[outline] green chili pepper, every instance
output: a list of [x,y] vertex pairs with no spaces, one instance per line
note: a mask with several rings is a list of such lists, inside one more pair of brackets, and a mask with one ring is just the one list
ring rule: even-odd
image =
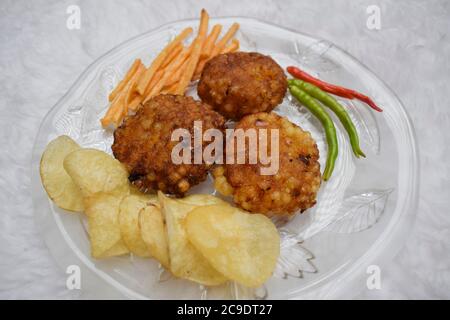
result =
[[359,145],[359,139],[357,131],[349,115],[343,106],[338,103],[333,97],[314,85],[304,81],[292,79],[288,81],[290,85],[294,85],[305,91],[305,92],[318,100],[333,111],[339,119],[344,127],[348,134],[353,151],[356,157],[365,156]]
[[303,90],[298,87],[298,86],[290,84],[289,89],[292,95],[301,103],[315,116],[316,116],[323,126],[325,131],[328,147],[328,153],[326,162],[326,166],[323,174],[323,178],[325,181],[329,179],[333,171],[335,163],[338,153],[338,145],[336,131],[332,118],[329,115],[320,104],[312,97]]

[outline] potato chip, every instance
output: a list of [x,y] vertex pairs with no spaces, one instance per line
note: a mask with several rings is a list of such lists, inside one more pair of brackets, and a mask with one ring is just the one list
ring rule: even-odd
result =
[[158,205],[149,205],[142,209],[139,214],[139,227],[141,236],[147,247],[150,252],[151,256],[158,260],[162,265],[168,269],[170,269],[169,260],[169,254],[167,234],[161,211]]
[[81,149],[68,154],[64,161],[64,168],[81,190],[84,197],[89,197],[98,192],[111,193],[123,193],[128,194],[129,190],[128,173],[122,164],[111,156],[102,151],[94,149]]
[[188,241],[184,225],[184,221],[187,213],[198,206],[202,206],[206,202],[222,203],[223,201],[213,196],[205,195],[200,197],[196,196],[192,196],[182,199],[174,199],[167,197],[160,191],[158,197],[166,223],[167,230],[171,272],[178,277],[191,280],[206,285],[218,285],[224,283],[227,279],[221,274],[213,268],[200,252],[195,249],[192,244]]
[[151,256],[150,251],[141,236],[141,233],[139,227],[139,215],[141,210],[152,203],[157,202],[156,197],[143,194],[133,194],[125,197],[120,204],[119,217],[119,225],[123,241],[130,251],[138,256],[145,258]]
[[196,208],[189,213],[184,221],[189,241],[199,250],[212,266],[228,278],[248,287],[257,287],[263,284],[271,275],[276,265],[280,249],[280,239],[276,228],[270,219],[260,214],[250,214],[228,205],[210,205]]
[[191,205],[196,207],[198,206],[202,206],[220,204],[226,204],[227,202],[215,196],[208,194],[195,194],[182,198],[178,198],[177,201],[183,204],[186,204]]
[[106,258],[110,257],[123,255],[129,253],[129,251],[122,239],[121,241],[117,242],[113,247],[104,252],[100,258]]
[[103,193],[98,193],[90,197],[86,203],[86,213],[88,217],[89,232],[91,247],[91,255],[95,258],[103,258],[128,253],[128,249],[122,239],[119,223],[119,209],[124,195]]
[[48,144],[42,156],[40,164],[40,174],[43,185],[50,199],[59,207],[66,210],[80,212],[78,211],[83,211],[83,200],[81,192],[79,188],[72,180],[63,167],[64,158],[70,153],[76,150],[80,149],[79,145],[68,136],[63,135],[55,139]]

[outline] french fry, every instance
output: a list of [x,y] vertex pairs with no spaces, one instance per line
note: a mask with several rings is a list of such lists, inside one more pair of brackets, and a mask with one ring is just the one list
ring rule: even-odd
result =
[[202,8],[201,13],[200,24],[199,26],[198,37],[206,37],[207,32],[208,30],[209,16],[206,10]]
[[187,86],[188,86],[191,80],[198,62],[200,56],[202,43],[203,43],[204,39],[203,37],[198,37],[194,42],[194,46],[191,57],[189,59],[188,64],[185,71],[182,75],[178,84],[175,94],[183,95]]
[[167,69],[163,76],[160,80],[156,82],[155,86],[151,89],[150,93],[146,96],[143,102],[144,103],[145,103],[160,92],[164,86],[168,78],[170,77],[171,73],[167,72]]
[[199,29],[198,35],[191,45],[193,47],[191,56],[190,57],[186,69],[179,80],[177,88],[175,94],[183,95],[186,89],[189,84],[193,76],[199,60],[206,37],[208,26],[209,17],[206,10],[202,9],[202,11]]
[[222,24],[215,24],[211,32],[206,39],[203,46],[200,58],[200,60],[198,63],[195,71],[192,80],[196,80],[199,78],[204,66],[209,59],[210,56],[214,47],[214,45],[220,33],[222,28]]
[[124,106],[124,102],[126,93],[123,89],[115,98],[113,102],[111,104],[106,114],[101,120],[102,126],[106,128],[107,127],[112,124],[116,126],[120,121],[121,115],[122,117]]
[[125,87],[128,82],[138,69],[141,64],[142,66],[142,63],[140,59],[136,59],[131,66],[127,72],[125,76],[114,89],[110,94],[109,97],[109,101],[112,102],[116,97],[121,90]]
[[[186,48],[182,46],[181,47],[181,51],[177,52],[179,53],[173,57],[172,61],[169,62],[164,68],[163,66],[156,72],[145,93],[144,96],[147,97],[158,82],[162,80],[162,78],[166,72],[166,71],[171,72],[174,68],[179,68],[179,67],[183,62],[184,64],[183,60],[187,59],[189,55],[192,48],[191,46],[190,46]],[[148,99],[145,101],[144,102],[148,101]]]
[[164,68],[156,72],[147,89],[143,96],[145,97],[149,94],[152,89],[156,84],[159,80],[160,81],[165,72]]
[[166,86],[161,92],[161,94],[174,94],[177,88],[177,82],[175,82],[175,83],[169,86]]
[[[105,128],[111,124],[118,126],[129,111],[135,111],[143,104],[159,93],[183,94],[191,81],[199,78],[207,61],[218,54],[237,51],[239,47],[239,41],[233,38],[239,27],[236,22],[232,25],[221,39],[217,41],[223,26],[219,24],[214,25],[208,36],[209,15],[206,10],[202,9],[197,36],[188,47],[183,47],[183,41],[192,33],[193,29],[189,27],[185,29],[169,43],[163,49],[152,62],[149,68],[145,68],[140,59],[135,60],[124,77],[109,95],[110,107],[105,115],[100,121]],[[231,44],[227,45],[231,39]]]
[[118,127],[125,116],[126,115],[125,104],[126,93],[124,90],[120,95],[117,102],[117,107],[118,105],[117,111],[113,114],[112,119],[112,124],[116,127]]
[[[136,103],[135,99],[143,100],[137,92],[136,89],[136,85],[141,76],[146,70],[145,66],[142,63],[138,68],[138,69],[130,80],[126,86],[119,94],[111,104],[109,109],[107,113],[102,121],[102,125],[105,127],[112,123],[116,128],[127,114],[130,109],[130,105],[133,100],[135,105]],[[135,108],[135,106],[132,107]]]
[[185,48],[181,54],[164,70],[164,73],[161,79],[159,79],[151,89],[149,93],[145,96],[143,103],[145,103],[160,92],[164,86],[166,82],[175,71],[182,65],[185,60],[190,60],[190,58],[189,57],[194,46],[192,45],[187,48]]
[[239,24],[234,22],[222,39],[218,41],[215,47],[214,47],[210,56],[210,58],[212,58],[219,54],[224,49],[226,45],[235,34],[239,28]]
[[192,28],[188,27],[183,30],[176,38],[165,47],[155,59],[140,80],[137,87],[138,92],[142,95],[145,93],[146,89],[153,77],[155,73],[159,68],[168,55],[177,44],[181,42],[192,32]]
[[[203,69],[207,61],[221,53],[225,50],[225,46],[231,38],[232,38],[239,28],[239,24],[234,23],[227,32],[221,40],[214,46],[214,44],[209,56],[205,58],[201,59],[197,66],[192,80],[197,80],[200,76]],[[233,52],[239,49],[239,43],[237,43],[237,49],[235,44],[231,44],[227,50],[227,52]]]
[[107,111],[103,117],[100,121],[103,127],[105,128],[109,126],[111,124],[113,115],[118,110],[119,106],[117,105],[117,101],[120,96],[120,92],[119,91],[119,95],[117,95],[111,103]]
[[189,60],[187,65],[180,79],[177,87],[176,94],[184,94],[184,92],[190,81],[192,77],[198,62],[201,50],[201,44],[202,40],[201,38],[197,38],[194,43],[194,48],[193,53]]
[[139,95],[137,95],[128,105],[128,110],[135,112],[141,103],[143,99],[143,97]]
[[223,49],[221,53],[223,54],[237,51],[239,49],[239,45],[240,45],[238,40],[236,39],[232,39],[232,43]]
[[132,82],[130,82],[127,86],[124,91],[123,105],[123,109],[122,113],[124,117],[127,114],[128,110],[128,101],[132,99],[133,92],[134,90],[134,86]]
[[137,96],[140,94],[136,91],[136,87],[139,80],[141,76],[145,71],[146,69],[143,64],[141,64],[135,74],[134,74],[127,87],[127,90],[125,98],[125,114],[129,113],[128,112],[129,107],[129,103]]
[[105,127],[109,126],[112,123],[117,126],[120,122],[127,112],[127,102],[132,99],[132,97],[135,92],[135,86],[141,75],[145,72],[146,68],[142,63],[140,59],[136,59],[124,78],[114,90],[110,95],[109,98],[114,97],[108,110],[104,117],[101,120],[102,126]]
[[173,85],[177,84],[181,76],[184,72],[185,71],[188,64],[188,60],[185,60],[183,64],[176,70],[166,82],[164,86],[164,88],[173,86]]
[[145,103],[158,94],[164,86],[164,84],[169,75],[168,73],[164,73],[163,77],[159,80],[151,90],[149,94],[147,95],[143,101],[143,103]]
[[194,80],[198,80],[200,77],[204,67],[206,63],[209,59],[207,58],[203,58],[205,59],[200,60],[197,65],[196,69],[193,76],[191,80],[194,81]]
[[166,68],[180,53],[184,48],[184,46],[180,43],[178,43],[173,49],[172,51],[166,58],[163,62],[158,70],[158,71]]
[[220,33],[222,28],[222,24],[218,24],[214,25],[210,33],[206,39],[202,49],[201,57],[202,59],[207,58],[209,57],[214,47],[214,45]]
[[[158,93],[158,88],[159,90],[163,88],[170,75],[176,72],[183,64],[187,59],[188,61],[192,50],[193,45],[192,44],[188,47],[183,49],[181,52],[172,62],[166,69],[162,70],[158,70],[154,78],[151,82],[145,94],[145,98],[144,102],[146,102],[154,95]],[[155,89],[156,85],[157,88]]]

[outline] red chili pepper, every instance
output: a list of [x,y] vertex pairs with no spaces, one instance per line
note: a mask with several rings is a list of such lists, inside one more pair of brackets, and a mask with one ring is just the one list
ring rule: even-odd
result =
[[369,97],[365,95],[354,90],[349,89],[344,87],[337,86],[323,81],[312,76],[298,68],[293,66],[287,67],[287,71],[294,77],[310,83],[318,87],[327,92],[344,98],[353,99],[357,99],[365,103],[378,112],[382,112],[383,110],[377,106],[373,100]]

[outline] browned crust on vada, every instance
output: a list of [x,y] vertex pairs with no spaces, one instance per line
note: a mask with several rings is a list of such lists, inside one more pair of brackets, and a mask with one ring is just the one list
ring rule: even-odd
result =
[[[125,165],[130,175],[129,180],[143,192],[158,190],[178,196],[183,196],[189,188],[205,180],[211,164],[202,163],[197,165],[193,163],[194,150],[192,149],[191,158],[192,164],[174,164],[171,157],[173,147],[180,142],[171,140],[172,132],[179,128],[188,129],[191,135],[191,145],[194,146],[194,121],[198,120],[202,122],[202,133],[210,128],[214,128],[223,131],[225,120],[222,116],[214,111],[209,105],[195,100],[191,97],[176,95],[160,95],[153,98],[140,108],[136,114],[127,118],[123,124],[114,132],[114,141],[112,148],[114,156]],[[208,143],[203,141],[202,150]]]
[[[303,130],[286,119],[273,113],[258,113],[241,118],[235,129],[279,129],[279,171],[274,175],[260,175],[261,162],[258,157],[258,164],[227,164],[216,168],[214,172],[216,189],[226,195],[232,195],[235,203],[240,207],[251,212],[262,213],[271,216],[288,216],[299,210],[303,211],[313,206],[316,202],[316,198],[321,182],[321,177],[319,160],[319,153],[316,143],[308,132]],[[248,160],[248,145],[246,145],[246,152]]]
[[287,88],[287,81],[286,76],[282,69],[271,57],[254,52],[236,52],[217,56],[208,61],[203,70],[197,89],[199,97],[205,102],[209,104],[218,112],[229,119],[237,120],[246,115],[261,112],[268,112],[281,103],[285,95]]

